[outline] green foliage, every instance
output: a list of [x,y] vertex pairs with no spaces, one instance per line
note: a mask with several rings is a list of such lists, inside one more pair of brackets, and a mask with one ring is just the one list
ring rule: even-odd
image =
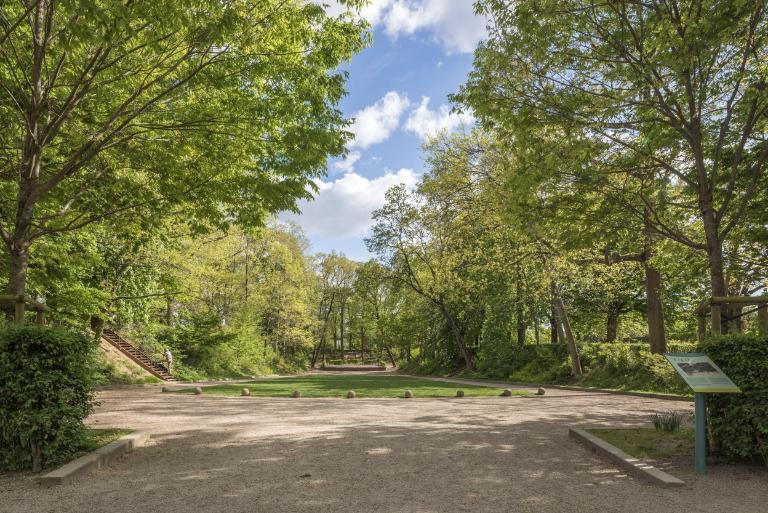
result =
[[682,413],[675,411],[667,411],[669,412],[655,413],[650,416],[650,419],[656,430],[661,431],[674,432],[680,429],[684,416]]
[[699,345],[699,350],[708,354],[711,358],[732,380],[742,390],[741,394],[707,394],[708,426],[710,439],[716,451],[725,458],[735,461],[759,461],[768,466],[768,337],[762,336],[728,335],[709,339]]
[[84,442],[86,432],[82,421],[91,412],[93,397],[93,343],[81,334],[58,329],[38,326],[9,326],[0,331],[0,453],[0,467],[8,469],[32,468],[37,472],[45,465],[52,465],[65,460],[77,451]]
[[148,376],[144,374],[136,374],[120,371],[116,366],[111,363],[106,361],[102,358],[98,358],[95,365],[93,381],[95,385],[124,384],[149,384],[162,382],[154,376]]
[[[647,344],[639,343],[589,343],[580,345],[581,360],[586,374],[578,380],[571,375],[567,350],[564,345],[529,345],[517,347],[511,345],[504,359],[480,359],[475,377],[506,379],[516,382],[551,384],[569,384],[599,388],[679,394],[689,394],[687,386],[661,355],[651,354]],[[673,342],[668,345],[671,351],[693,351],[696,344],[689,343]]]

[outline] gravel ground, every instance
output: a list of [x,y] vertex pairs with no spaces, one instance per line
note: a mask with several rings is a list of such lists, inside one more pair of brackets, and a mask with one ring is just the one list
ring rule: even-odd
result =
[[697,477],[689,467],[675,473],[688,484],[678,489],[660,489],[619,471],[567,437],[567,426],[644,425],[649,412],[690,408],[687,403],[595,393],[551,390],[543,397],[436,399],[296,399],[200,396],[161,393],[159,387],[135,387],[100,392],[101,405],[90,420],[91,425],[145,429],[152,433],[152,441],[111,468],[103,469],[77,484],[47,489],[39,487],[32,476],[0,476],[0,513],[74,512],[79,513],[303,512],[416,513],[479,512],[619,512],[623,513],[670,512],[765,513],[768,509],[768,471],[752,468],[712,466],[707,477]]

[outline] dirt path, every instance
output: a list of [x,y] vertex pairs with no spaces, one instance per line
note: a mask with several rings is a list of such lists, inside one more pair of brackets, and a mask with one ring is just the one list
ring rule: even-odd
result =
[[712,466],[709,476],[698,478],[688,470],[677,475],[690,484],[681,489],[667,490],[651,486],[622,473],[567,438],[567,426],[642,425],[651,411],[690,408],[687,403],[602,394],[551,390],[543,397],[436,399],[313,399],[235,398],[162,394],[158,387],[102,391],[101,404],[90,423],[100,426],[117,426],[151,430],[154,441],[113,467],[101,471],[75,485],[46,489],[38,487],[32,478],[0,476],[0,513],[93,513],[290,512],[429,513],[466,512],[622,512],[713,512],[765,513],[768,494],[768,472]]

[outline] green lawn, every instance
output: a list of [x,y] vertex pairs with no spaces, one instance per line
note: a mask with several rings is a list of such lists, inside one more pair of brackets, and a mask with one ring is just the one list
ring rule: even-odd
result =
[[80,448],[77,454],[71,459],[75,459],[112,442],[132,432],[132,430],[108,428],[87,428],[87,433],[85,442]]
[[665,460],[675,459],[681,457],[692,457],[694,449],[694,429],[684,427],[674,432],[658,431],[654,428],[610,429],[588,429],[589,432],[635,457],[644,459]]
[[[495,387],[476,386],[461,384],[439,382],[412,377],[357,375],[311,375],[242,383],[220,385],[202,388],[204,394],[212,394],[232,396],[239,396],[242,388],[249,388],[252,396],[279,397],[289,397],[294,390],[300,390],[303,397],[345,397],[349,390],[354,390],[358,398],[383,398],[402,397],[405,390],[411,390],[415,398],[424,397],[454,397],[458,389],[464,390],[466,397],[479,396],[499,396],[503,389]],[[512,395],[531,395],[527,392],[513,390]],[[182,389],[179,393],[191,393],[192,389]]]

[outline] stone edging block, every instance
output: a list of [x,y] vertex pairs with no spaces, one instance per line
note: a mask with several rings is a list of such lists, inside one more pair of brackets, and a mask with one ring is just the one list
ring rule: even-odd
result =
[[582,429],[570,428],[569,433],[570,437],[580,442],[601,456],[610,460],[623,469],[658,485],[667,487],[680,486],[685,484],[683,481],[644,462],[626,453],[613,445]]
[[39,478],[40,485],[52,486],[72,483],[78,478],[98,469],[109,465],[117,461],[120,457],[138,447],[144,446],[150,437],[149,432],[137,431],[121,437],[117,440],[99,448]]

